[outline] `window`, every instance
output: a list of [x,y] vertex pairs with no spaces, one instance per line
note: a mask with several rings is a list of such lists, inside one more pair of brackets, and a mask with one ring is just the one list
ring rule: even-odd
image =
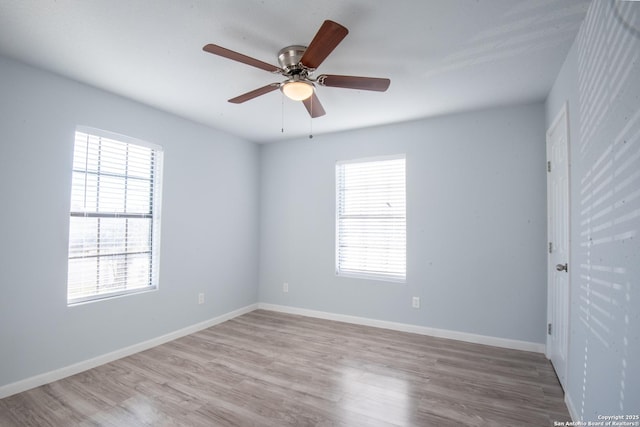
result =
[[406,277],[406,213],[405,156],[391,157],[340,162],[336,164],[337,203],[337,215],[336,224],[337,232],[336,271],[338,275],[393,281],[404,282]]
[[127,137],[93,129],[78,128],[75,135],[71,196],[67,295],[67,303],[72,304],[158,288],[160,209],[162,150],[158,147]]

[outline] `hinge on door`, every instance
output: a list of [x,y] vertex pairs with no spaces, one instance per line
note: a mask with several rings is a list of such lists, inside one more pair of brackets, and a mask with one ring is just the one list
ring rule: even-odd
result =
[[550,323],[548,323],[548,326],[547,331],[548,335],[551,335],[552,331],[552,324]]
[[547,171],[550,172],[551,172],[551,161],[547,161]]
[[549,242],[548,245],[548,250],[549,254],[551,254],[553,250],[552,242]]

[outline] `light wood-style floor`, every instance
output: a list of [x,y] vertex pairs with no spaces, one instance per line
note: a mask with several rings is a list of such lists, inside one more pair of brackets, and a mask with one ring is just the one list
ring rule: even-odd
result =
[[542,354],[517,351],[261,310],[257,310],[197,333],[47,385],[0,400],[0,426],[278,426],[552,426],[554,421],[570,421],[560,387],[550,364]]

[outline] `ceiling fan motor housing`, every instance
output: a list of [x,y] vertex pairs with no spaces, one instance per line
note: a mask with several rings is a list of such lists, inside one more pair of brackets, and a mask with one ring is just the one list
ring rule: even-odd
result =
[[281,49],[278,53],[278,61],[281,68],[285,71],[287,75],[294,75],[308,72],[308,69],[303,66],[300,61],[307,47],[300,45],[292,45]]

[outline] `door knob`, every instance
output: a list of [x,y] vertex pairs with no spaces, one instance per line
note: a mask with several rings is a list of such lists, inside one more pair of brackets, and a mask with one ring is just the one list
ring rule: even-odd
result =
[[566,263],[564,264],[557,264],[556,266],[556,270],[559,271],[563,271],[568,272],[568,264]]

